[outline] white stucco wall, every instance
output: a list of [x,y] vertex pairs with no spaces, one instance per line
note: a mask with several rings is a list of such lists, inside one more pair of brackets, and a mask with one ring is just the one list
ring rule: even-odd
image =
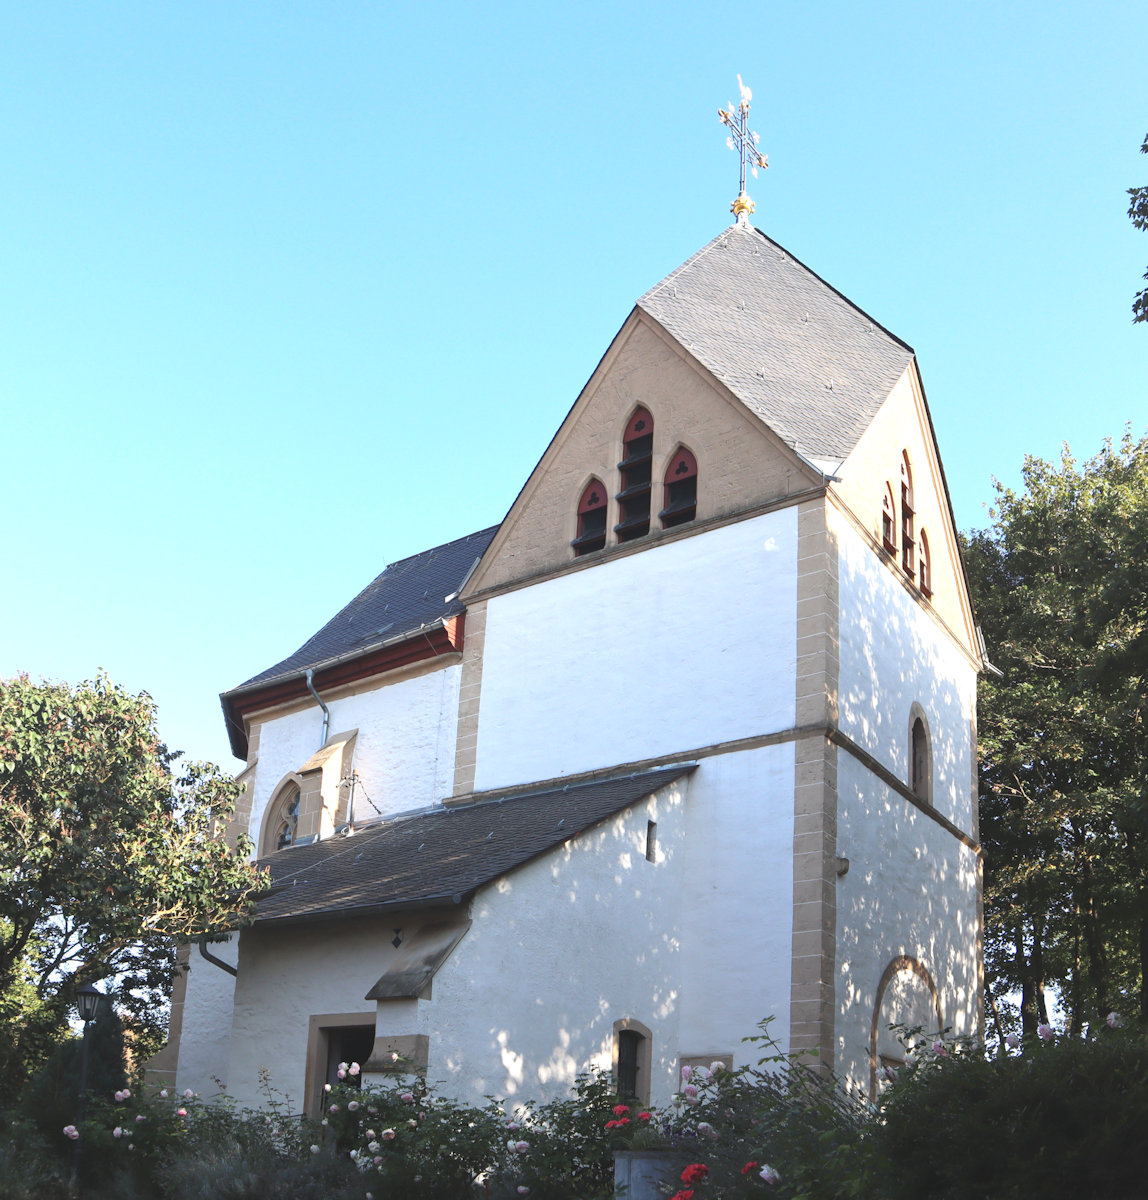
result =
[[[176,1087],[181,1090],[189,1088],[206,1098],[216,1095],[220,1089],[217,1082],[228,1083],[235,977],[203,958],[197,945],[191,945],[186,993],[183,1010],[176,1078]],[[238,955],[238,936],[232,935],[227,941],[208,944],[209,953],[234,966]]]
[[[329,701],[331,735],[358,728],[353,762],[366,794],[381,812],[388,815],[427,806],[451,794],[453,776],[461,667],[452,665]],[[322,711],[317,706],[265,722],[261,730],[250,832],[256,843],[268,801],[286,774],[298,770],[319,747],[322,733]],[[376,816],[360,792],[355,803],[359,818]]]
[[232,1028],[229,1091],[240,1104],[257,1106],[264,1102],[260,1089],[260,1071],[268,1070],[274,1090],[286,1096],[293,1112],[303,1112],[309,1020],[312,1015],[369,1013],[376,1006],[363,998],[382,974],[382,955],[373,951],[394,936],[387,921],[359,919],[283,928],[258,925],[242,932]]
[[797,511],[790,508],[667,544],[491,599],[488,603],[477,748],[476,788],[480,790],[670,754],[793,726],[794,715]]
[[[577,1073],[595,1063],[609,1068],[615,1021],[628,1017],[651,1029],[653,1101],[667,1103],[676,1084],[679,1055],[733,1053],[738,1063],[756,1057],[740,1043],[765,1015],[776,1014],[775,1036],[787,1038],[792,884],[792,746],[785,745],[705,759],[691,775],[482,889],[472,902],[470,930],[437,974],[428,1000],[379,1002],[376,1029],[380,1035],[427,1034],[430,1046],[429,1079],[447,1093],[478,1104],[489,1094],[520,1101],[567,1095]],[[269,1067],[275,1082],[301,1108],[309,1016],[370,1010],[363,998],[382,972],[384,954],[372,950],[390,941],[392,921],[356,921],[244,933],[231,1046],[230,1091],[244,1103],[256,1103],[259,1067]],[[657,821],[657,854],[653,864],[645,859],[647,823]]]
[[974,1035],[977,1013],[977,952],[976,853],[882,782],[853,757],[841,752],[838,758],[839,810],[837,852],[850,860],[850,869],[837,885],[837,1069],[844,1077],[867,1088],[869,1075],[868,1048],[878,985],[885,967],[901,954],[917,959],[930,974],[940,994],[942,1021],[958,1035]]
[[687,1056],[733,1053],[736,1064],[755,1062],[761,1055],[741,1043],[765,1017],[774,1017],[769,1033],[783,1046],[788,1046],[792,935],[794,746],[786,744],[704,759],[692,778],[686,812],[686,869],[680,882],[683,919],[681,1053]]
[[839,558],[840,655],[839,697],[840,729],[903,781],[908,782],[910,714],[914,701],[925,711],[930,736],[933,766],[932,802],[935,808],[965,832],[972,832],[972,752],[971,727],[976,701],[976,673],[968,660],[849,525],[839,518],[834,526]]

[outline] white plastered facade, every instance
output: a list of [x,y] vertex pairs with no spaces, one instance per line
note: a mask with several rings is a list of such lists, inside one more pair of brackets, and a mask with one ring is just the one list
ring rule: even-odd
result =
[[[979,869],[973,786],[976,662],[968,647],[967,599],[922,392],[907,371],[841,473],[839,492],[740,410],[644,317],[631,319],[523,491],[464,598],[482,631],[468,684],[464,653],[363,681],[327,697],[330,733],[354,731],[353,764],[365,796],[387,817],[511,789],[693,762],[693,772],[491,883],[460,903],[469,926],[420,999],[368,1001],[391,927],[382,918],[333,920],[242,933],[236,980],[192,953],[177,1084],[208,1091],[214,1074],[243,1102],[257,1102],[260,1068],[301,1108],[306,1101],[308,1029],[321,1014],[373,1014],[377,1038],[425,1038],[428,1078],[458,1098],[546,1099],[566,1094],[577,1072],[610,1062],[617,1021],[637,1021],[649,1036],[651,1101],[668,1102],[683,1059],[729,1056],[739,1064],[757,1056],[742,1043],[766,1017],[783,1047],[813,1022],[828,1030],[809,1039],[843,1079],[865,1089],[887,1041],[873,1038],[874,1021],[914,1017],[923,993],[958,1034],[978,1031]],[[605,478],[621,451],[616,444],[637,400],[649,406],[666,455],[680,442],[699,451],[698,522],[575,561],[568,547],[577,500],[587,477]],[[322,713],[302,699],[259,713],[249,832],[257,841],[269,803],[320,747]],[[876,542],[885,474],[894,479],[904,438],[917,465],[918,511],[929,521],[937,604],[934,608]],[[910,726],[918,711],[927,720],[933,773],[928,803],[908,794]],[[675,389],[674,404],[645,394],[647,380]],[[655,861],[644,857],[649,821],[658,824]],[[472,774],[459,786],[463,742]],[[719,481],[733,446],[743,458]]]

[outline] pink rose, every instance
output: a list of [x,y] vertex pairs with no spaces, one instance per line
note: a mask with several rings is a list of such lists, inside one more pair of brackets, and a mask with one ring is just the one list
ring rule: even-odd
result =
[[135,1118],[135,1124],[142,1124],[145,1120],[145,1116],[139,1113]]
[[1052,1039],[1054,1035],[1052,1028],[1047,1024],[1042,1023],[1038,1027],[1037,1033],[1041,1039],[1047,1041]]
[[406,1103],[413,1103],[414,1097],[412,1093],[408,1091],[400,1094],[400,1100]]
[[119,1139],[123,1136],[124,1130],[118,1126],[113,1129],[112,1134],[113,1138]]
[[348,1069],[348,1074],[353,1077],[359,1075],[361,1069],[359,1063],[351,1063]]
[[515,1144],[516,1151],[520,1153],[524,1153],[530,1149],[529,1143],[524,1141],[520,1141]]
[[686,1065],[681,1068],[681,1078],[683,1083],[688,1082],[692,1075],[692,1067]]
[[774,1185],[780,1182],[780,1174],[773,1168],[767,1164],[763,1166],[760,1172],[760,1176],[765,1183],[769,1185]]
[[72,1140],[77,1140],[79,1137],[79,1132],[75,1125],[66,1125],[63,1129],[63,1135]]
[[187,1116],[187,1110],[182,1107],[176,1110],[176,1115],[182,1118]]
[[1117,1012],[1113,1011],[1107,1015],[1106,1022],[1109,1028],[1114,1029],[1120,1028],[1122,1025],[1122,1020],[1120,1016]]
[[1006,1046],[1010,1049],[1016,1049],[1020,1044],[1020,1039],[1015,1033],[1010,1033],[1006,1035],[1005,1040]]

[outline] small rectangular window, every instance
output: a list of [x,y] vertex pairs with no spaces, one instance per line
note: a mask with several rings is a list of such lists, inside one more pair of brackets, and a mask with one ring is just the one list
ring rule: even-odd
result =
[[639,1055],[642,1037],[638,1032],[631,1030],[623,1030],[618,1033],[617,1079],[616,1083],[618,1095],[635,1099],[638,1095]]
[[646,844],[645,857],[648,862],[656,862],[657,844],[657,822],[650,820],[647,824]]

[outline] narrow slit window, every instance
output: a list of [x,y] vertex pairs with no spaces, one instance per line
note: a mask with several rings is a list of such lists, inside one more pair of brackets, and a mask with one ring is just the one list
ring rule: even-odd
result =
[[664,478],[664,507],[658,514],[664,529],[693,521],[696,515],[697,493],[697,464],[694,455],[688,450],[680,448],[672,458]]
[[645,857],[648,862],[656,862],[657,848],[657,822],[650,820],[647,825]]
[[618,1095],[624,1098],[637,1098],[640,1066],[640,1056],[643,1039],[641,1034],[634,1030],[620,1030],[617,1035],[617,1072],[616,1085]]
[[577,557],[605,547],[607,526],[607,491],[599,480],[593,479],[585,489],[579,503],[577,517],[577,536],[571,544]]
[[913,720],[911,731],[910,764],[910,788],[919,799],[927,803],[931,802],[931,758],[929,746],[929,736],[924,720],[919,716]]
[[915,514],[911,468],[908,459],[907,452],[903,452],[901,468],[901,520],[902,566],[905,573],[912,577],[915,573],[915,551],[914,518]]
[[630,419],[623,437],[623,458],[619,464],[621,488],[616,497],[620,505],[619,522],[614,528],[620,543],[647,535],[650,527],[653,436],[653,418],[646,408],[639,408]]
[[926,532],[922,527],[919,534],[918,563],[918,577],[921,593],[927,598],[931,597],[932,593],[931,566],[931,559],[928,539]]
[[896,554],[896,509],[891,486],[886,484],[883,502],[881,523],[883,548],[890,554]]

